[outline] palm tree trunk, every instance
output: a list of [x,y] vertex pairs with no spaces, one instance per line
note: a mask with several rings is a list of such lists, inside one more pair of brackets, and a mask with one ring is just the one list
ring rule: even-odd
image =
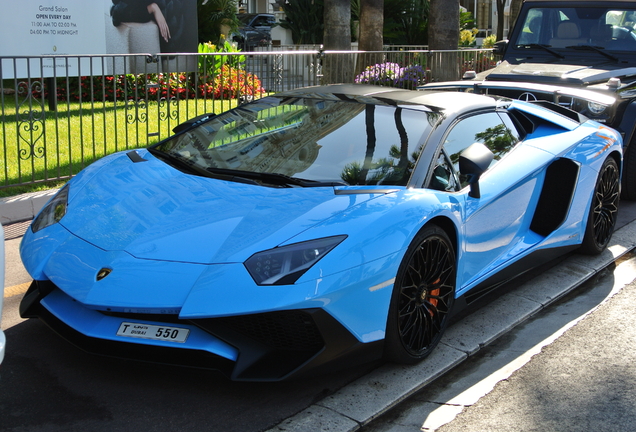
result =
[[[458,46],[459,36],[459,0],[430,0],[429,23],[428,37],[429,43],[430,50],[456,50]],[[459,63],[457,55],[452,53],[442,53],[439,63],[433,73],[438,81],[457,80],[459,77]]]
[[[323,45],[325,50],[351,51],[351,30],[350,28],[351,6],[350,0],[324,0],[324,32]],[[351,55],[347,54],[332,54],[326,56],[323,61],[323,84],[344,83],[349,83],[353,80]]]
[[[384,6],[384,0],[360,0],[360,23],[359,50],[364,51],[382,51],[383,47]],[[368,66],[383,63],[382,53],[369,53],[358,56],[356,67],[356,76]]]

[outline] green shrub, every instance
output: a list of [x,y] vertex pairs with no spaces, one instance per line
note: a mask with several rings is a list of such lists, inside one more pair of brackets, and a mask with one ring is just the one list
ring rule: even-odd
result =
[[[244,71],[245,55],[236,54],[241,51],[233,44],[225,40],[221,48],[209,42],[199,45],[198,72],[189,73],[131,74],[100,76],[89,76],[62,78],[56,79],[56,95],[58,101],[89,102],[107,102],[135,100],[154,100],[180,98],[178,99],[201,97],[228,98],[253,97],[263,92],[261,81],[256,75]],[[50,89],[46,84],[43,91],[36,91],[33,96],[37,98],[48,97]]]
[[210,42],[202,43],[198,45],[198,53],[201,54],[198,59],[198,70],[200,79],[205,80],[213,80],[220,71],[222,66],[226,64],[234,68],[241,68],[245,61],[245,55],[213,55],[221,53],[238,53],[241,51],[234,44],[222,38],[223,42],[222,46],[218,47],[214,44]]

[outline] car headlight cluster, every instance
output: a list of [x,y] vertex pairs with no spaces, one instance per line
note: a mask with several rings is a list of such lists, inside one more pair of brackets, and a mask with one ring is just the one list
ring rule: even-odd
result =
[[67,184],[46,204],[31,225],[32,232],[35,233],[42,229],[59,222],[64,216],[66,214],[68,201],[69,185]]
[[244,264],[257,285],[286,285],[295,283],[302,275],[347,237],[346,235],[329,237],[279,247],[254,254]]
[[587,105],[588,107],[589,112],[590,112],[595,115],[599,115],[603,113],[607,108],[608,106],[604,104],[589,101]]

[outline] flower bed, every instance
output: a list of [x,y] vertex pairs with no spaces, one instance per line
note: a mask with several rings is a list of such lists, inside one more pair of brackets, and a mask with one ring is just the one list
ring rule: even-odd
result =
[[402,67],[397,63],[392,63],[388,62],[369,66],[355,78],[355,83],[362,83],[395,87],[406,89],[415,89],[418,85],[426,84],[426,71],[421,65],[413,65]]

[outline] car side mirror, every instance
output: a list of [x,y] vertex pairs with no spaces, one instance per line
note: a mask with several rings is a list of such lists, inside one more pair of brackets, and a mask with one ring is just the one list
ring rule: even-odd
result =
[[481,143],[474,143],[463,151],[461,153],[459,157],[459,166],[460,174],[467,176],[470,188],[469,196],[475,198],[480,198],[479,180],[481,176],[488,168],[494,158],[494,155],[490,149],[485,145]]
[[508,45],[509,41],[507,40],[496,41],[493,47],[493,54],[502,56],[504,55]]

